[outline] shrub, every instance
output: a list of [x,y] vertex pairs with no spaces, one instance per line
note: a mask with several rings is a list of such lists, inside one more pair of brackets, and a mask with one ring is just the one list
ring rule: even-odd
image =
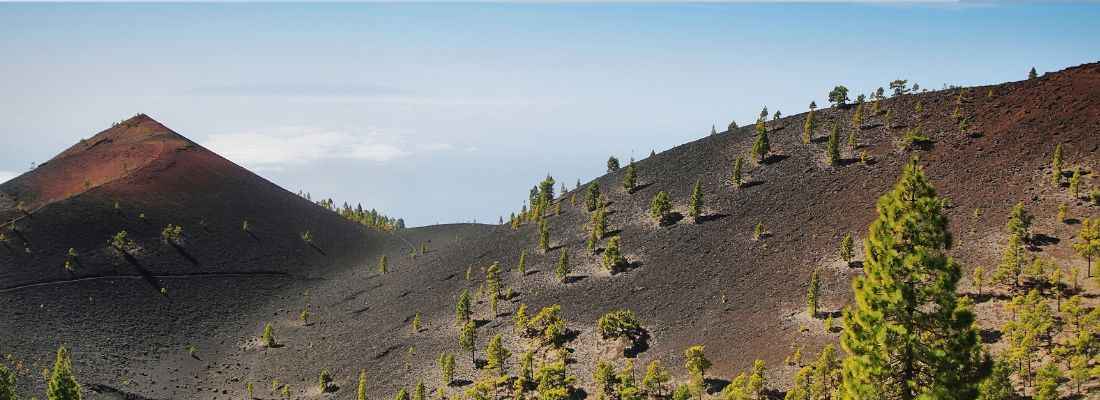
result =
[[620,169],[620,165],[619,161],[616,157],[612,156],[608,158],[607,165],[607,172],[610,173],[618,171]]
[[651,203],[650,210],[650,214],[658,223],[663,225],[668,222],[669,217],[672,207],[668,194],[664,191],[659,191],[655,196]]
[[920,127],[917,126],[906,130],[902,138],[901,143],[902,147],[906,149],[910,149],[915,146],[922,146],[930,144],[932,142],[929,137],[921,133]]
[[830,103],[841,107],[845,106],[849,100],[848,95],[848,88],[842,85],[837,85],[833,90],[829,92],[828,97]]
[[610,239],[607,246],[603,254],[603,265],[605,269],[613,273],[623,266],[626,262],[620,251],[619,244],[620,241],[618,235]]
[[300,236],[304,243],[311,244],[313,243],[313,236],[310,230],[306,230],[300,234]]
[[603,339],[610,339],[627,338],[633,342],[644,335],[645,331],[640,322],[632,311],[624,309],[609,312],[600,317],[597,322],[597,329]]

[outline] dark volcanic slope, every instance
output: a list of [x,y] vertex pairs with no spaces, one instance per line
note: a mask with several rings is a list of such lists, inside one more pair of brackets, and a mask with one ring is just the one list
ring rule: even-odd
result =
[[[168,179],[170,168],[129,182],[179,190],[168,200],[123,202],[126,218],[111,217],[110,200],[126,190],[108,191],[112,183],[42,208],[23,224],[33,251],[25,255],[18,242],[0,260],[0,272],[26,283],[42,279],[67,279],[61,265],[69,242],[88,243],[81,253],[102,253],[88,271],[133,268],[101,251],[107,236],[121,228],[142,231],[147,252],[135,258],[155,275],[184,271],[285,272],[298,279],[208,276],[161,280],[170,292],[164,299],[141,279],[106,279],[0,291],[0,305],[17,315],[1,323],[4,351],[41,369],[59,340],[76,348],[77,370],[87,382],[103,383],[154,398],[241,398],[246,382],[254,382],[264,397],[272,379],[290,383],[297,398],[315,398],[317,372],[329,368],[342,388],[331,397],[353,399],[355,373],[367,369],[373,399],[388,395],[422,377],[433,389],[438,381],[434,360],[441,350],[459,353],[459,379],[476,377],[456,342],[453,303],[461,288],[477,289],[485,266],[498,261],[506,268],[505,284],[519,294],[501,305],[505,315],[491,320],[485,303],[478,303],[475,315],[487,321],[480,331],[478,348],[499,331],[516,354],[523,345],[511,337],[508,314],[521,301],[534,308],[560,302],[576,335],[571,372],[587,382],[593,358],[612,356],[593,334],[594,321],[607,310],[628,306],[643,318],[652,335],[651,347],[639,356],[638,366],[657,357],[682,378],[680,352],[690,344],[704,344],[716,365],[710,376],[726,377],[758,357],[768,361],[773,379],[780,383],[790,370],[780,364],[794,342],[807,344],[806,354],[835,339],[802,312],[806,282],[812,269],[823,268],[826,309],[838,309],[849,297],[849,279],[860,271],[839,264],[834,253],[842,234],[852,232],[859,240],[874,216],[873,201],[891,186],[902,164],[912,155],[920,155],[932,180],[953,205],[949,210],[957,245],[954,255],[969,266],[992,263],[1010,205],[1022,200],[1037,216],[1037,231],[1055,238],[1042,251],[1062,259],[1063,265],[1084,262],[1070,257],[1073,228],[1051,223],[1057,204],[1067,203],[1073,216],[1096,216],[1097,209],[1049,185],[1049,159],[1055,143],[1064,144],[1067,168],[1100,168],[1100,65],[1090,64],[1026,81],[969,89],[959,108],[972,127],[962,133],[952,115],[958,90],[938,91],[887,99],[881,105],[896,116],[889,128],[881,115],[868,115],[855,134],[860,146],[837,168],[825,164],[824,135],[835,120],[847,137],[854,108],[817,110],[818,130],[809,146],[799,142],[804,113],[768,123],[774,156],[767,164],[746,163],[749,185],[739,189],[728,184],[733,160],[748,153],[753,140],[752,127],[710,136],[638,161],[640,190],[630,195],[621,190],[622,171],[596,179],[610,200],[610,228],[621,236],[626,256],[637,268],[612,277],[599,269],[597,257],[585,254],[584,241],[588,213],[564,200],[561,215],[548,217],[554,251],[540,255],[535,226],[443,225],[386,234],[365,234],[332,218],[339,218],[303,203],[299,215],[279,201],[256,202],[255,193],[284,192],[267,184],[242,190],[233,185],[165,184],[193,178],[190,173]],[[690,188],[699,179],[706,193],[707,222],[658,227],[645,214],[656,191],[668,190],[678,211],[685,213]],[[199,266],[155,240],[159,227],[182,219],[190,235],[201,215],[218,226],[187,243]],[[904,151],[896,145],[905,129],[916,126],[935,141],[927,150]],[[572,284],[558,284],[550,273],[561,249],[570,252],[575,270]],[[254,340],[264,322],[272,322],[284,347],[258,350]],[[312,228],[324,255],[299,241],[295,233]],[[372,269],[381,254],[390,255],[391,272],[382,276]],[[24,199],[25,176],[0,188]],[[522,248],[529,251],[527,276],[513,271]],[[239,230],[243,217],[256,222],[258,241]],[[410,333],[409,320],[421,311],[427,329]],[[40,392],[41,381],[28,371],[19,382]],[[315,322],[307,327],[297,321],[298,312],[308,306]],[[752,241],[753,226],[761,222],[772,235]],[[864,151],[875,160],[868,165],[855,162],[855,153]],[[425,243],[430,252],[413,258],[408,249]],[[197,359],[187,357],[186,344],[198,345]],[[149,229],[133,216],[146,209]],[[465,281],[466,268],[472,268],[474,281]],[[1082,186],[1096,187],[1093,173]],[[52,228],[41,225],[68,215]],[[238,201],[229,208],[209,205]],[[102,221],[82,228],[81,221]]]

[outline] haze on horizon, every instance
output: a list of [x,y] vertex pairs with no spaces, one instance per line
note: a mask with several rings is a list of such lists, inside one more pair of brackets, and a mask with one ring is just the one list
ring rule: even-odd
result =
[[6,73],[0,76],[0,139],[0,181],[4,181],[119,120],[144,112],[193,140],[287,188],[379,210],[413,226],[449,222],[493,222],[519,207],[529,188],[548,173],[570,187],[602,174],[607,157],[640,158],[707,135],[714,124],[720,132],[733,119],[744,126],[765,106],[789,115],[803,112],[811,100],[825,106],[825,93],[839,83],[851,88],[853,98],[901,77],[929,89],[1022,80],[1033,65],[1041,73],[1094,61],[1100,52],[1100,4],[750,4],[165,4],[25,4],[0,3],[0,48]]

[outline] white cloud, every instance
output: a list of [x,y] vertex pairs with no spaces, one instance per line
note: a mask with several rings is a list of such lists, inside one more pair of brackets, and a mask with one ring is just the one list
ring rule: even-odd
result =
[[235,162],[254,168],[265,170],[279,170],[288,165],[304,164],[319,160],[340,159],[363,160],[377,162],[386,162],[412,154],[403,149],[392,140],[374,132],[355,134],[349,132],[305,127],[284,127],[273,129],[210,135],[202,145]]
[[3,183],[19,175],[18,173],[12,171],[8,171],[0,170],[0,183]]

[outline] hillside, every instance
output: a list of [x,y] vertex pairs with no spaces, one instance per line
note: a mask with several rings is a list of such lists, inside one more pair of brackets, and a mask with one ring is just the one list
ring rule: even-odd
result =
[[[512,335],[511,313],[522,302],[534,313],[541,307],[560,303],[571,334],[569,371],[590,394],[594,360],[621,357],[621,349],[598,340],[594,322],[607,311],[626,307],[636,312],[649,332],[648,348],[636,356],[638,369],[656,358],[669,368],[678,383],[686,380],[682,357],[685,347],[702,343],[714,365],[707,376],[726,379],[760,359],[767,362],[773,387],[786,388],[795,369],[782,363],[797,343],[808,357],[838,337],[805,313],[805,293],[811,271],[821,270],[825,312],[837,311],[851,299],[850,281],[861,269],[845,265],[835,253],[842,236],[851,232],[859,243],[875,216],[874,201],[893,185],[903,164],[917,154],[940,195],[951,200],[947,211],[956,242],[951,254],[967,267],[996,265],[1005,236],[1003,227],[1013,203],[1022,202],[1036,217],[1034,231],[1048,238],[1031,252],[1055,257],[1062,266],[1085,264],[1070,248],[1079,227],[1055,221],[1058,204],[1067,204],[1070,217],[1097,217],[1097,207],[1050,184],[1050,160],[1055,144],[1063,144],[1066,169],[1100,169],[1100,64],[1088,64],[1024,81],[957,90],[902,95],[882,100],[880,114],[867,113],[857,129],[850,125],[855,106],[817,109],[812,143],[800,143],[805,113],[767,122],[773,155],[764,164],[751,161],[752,125],[712,135],[636,161],[639,189],[629,194],[622,187],[623,169],[595,179],[606,196],[610,231],[619,236],[630,270],[610,276],[586,249],[588,214],[581,203],[585,186],[558,196],[562,213],[546,217],[552,251],[540,252],[536,226],[443,225],[386,233],[368,231],[267,182],[141,115],[88,139],[28,173],[0,186],[0,215],[15,227],[0,254],[0,306],[13,314],[0,321],[0,351],[23,363],[18,384],[29,392],[44,392],[39,373],[60,343],[71,347],[81,381],[149,398],[242,399],[247,381],[266,399],[273,379],[289,384],[293,398],[354,398],[356,374],[366,369],[371,398],[389,397],[421,378],[434,390],[440,380],[435,360],[444,351],[458,354],[456,395],[478,376],[456,339],[455,302],[462,289],[477,290],[484,280],[484,268],[496,261],[504,268],[503,285],[515,292],[493,319],[483,298],[474,305],[480,360],[491,335],[503,333],[514,366],[525,343]],[[676,212],[685,214],[694,182],[701,182],[706,204],[701,224],[684,218],[670,226],[659,227],[647,213],[657,191],[669,192]],[[824,138],[835,121],[843,138],[854,131],[856,149],[843,148],[838,166],[826,163]],[[105,242],[121,228],[131,232],[140,247],[125,259],[106,248]],[[1002,318],[1001,299],[977,304],[982,325],[991,331]],[[927,147],[907,150],[898,145],[906,129],[917,128],[932,141]],[[184,246],[163,245],[159,233],[167,223],[184,226]],[[561,251],[569,252],[573,272],[567,283],[559,283],[552,273]],[[256,340],[264,323],[271,322],[282,347],[260,348]],[[339,391],[322,395],[315,385],[321,369],[332,370]],[[739,188],[729,182],[736,158],[745,157],[746,185]],[[72,272],[63,268],[69,247],[77,249],[79,263]],[[527,274],[514,270],[523,249],[527,251]],[[410,322],[420,312],[425,329],[411,333]],[[381,275],[376,268],[380,256],[388,256],[389,272]],[[1087,172],[1082,186],[1087,192],[1100,183]],[[757,223],[769,232],[759,241],[752,237]],[[315,236],[312,247],[298,236],[307,229]],[[310,310],[310,324],[298,320],[302,309]],[[952,115],[957,105],[967,129]],[[243,220],[250,220],[251,234],[240,229]],[[29,214],[14,209],[20,200]],[[427,253],[410,255],[423,244]]]

